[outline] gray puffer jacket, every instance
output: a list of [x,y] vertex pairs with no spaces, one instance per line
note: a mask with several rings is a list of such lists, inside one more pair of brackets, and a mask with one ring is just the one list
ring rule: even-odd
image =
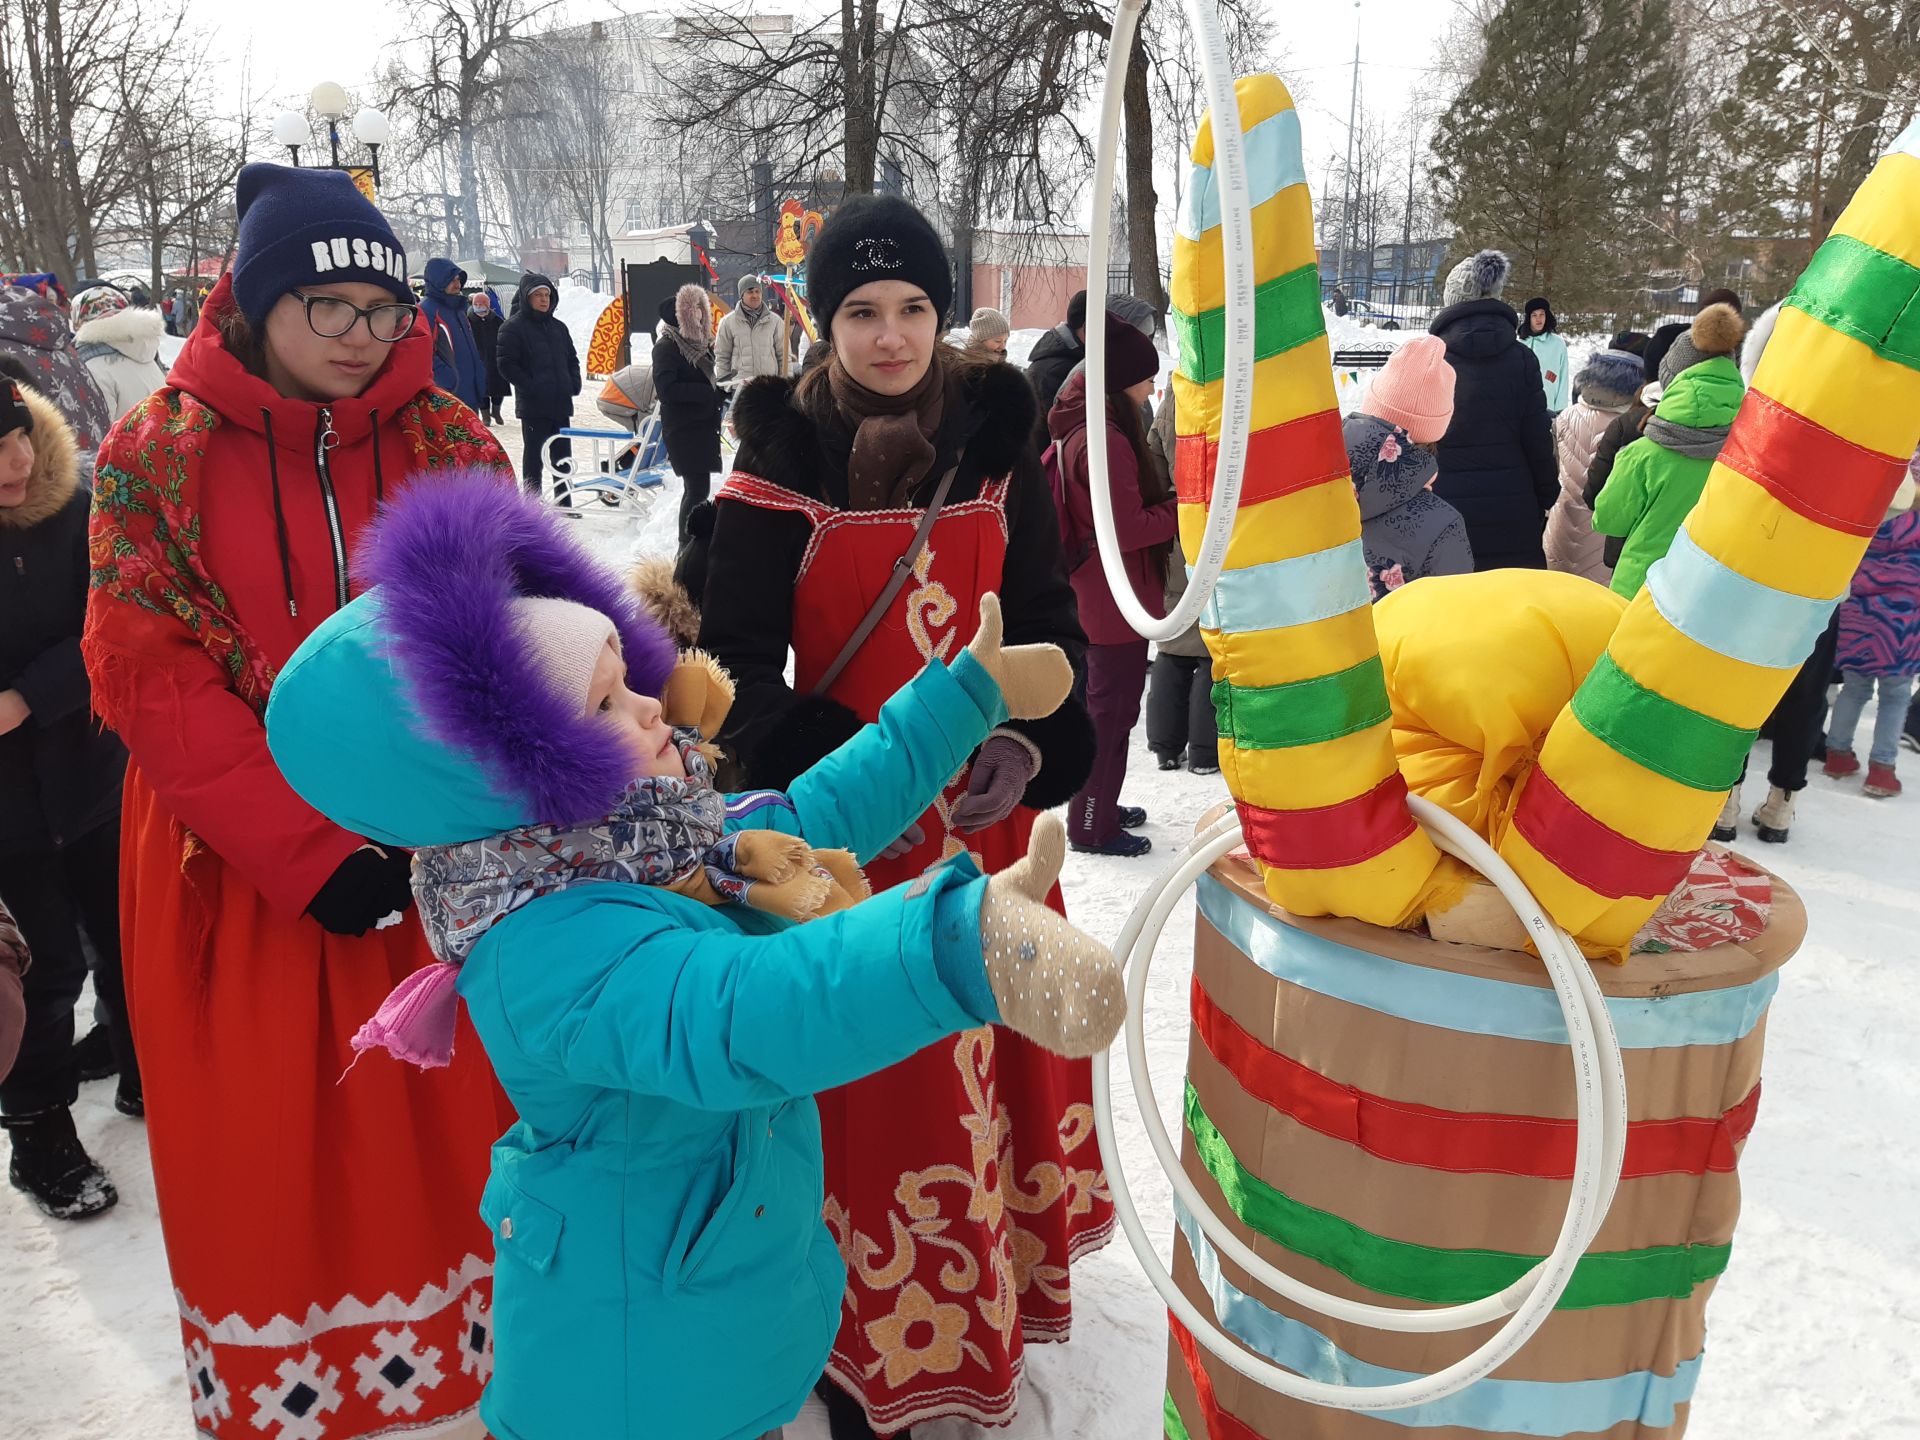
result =
[[1437,470],[1433,453],[1415,443],[1404,429],[1378,417],[1357,412],[1345,419],[1342,431],[1362,519],[1362,541],[1374,600],[1407,583],[1432,575],[1472,573],[1474,563],[1463,519],[1456,509],[1427,489]]

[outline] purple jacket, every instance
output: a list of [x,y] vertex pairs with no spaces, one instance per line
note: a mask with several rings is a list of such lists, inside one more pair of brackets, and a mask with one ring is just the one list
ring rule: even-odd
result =
[[1883,522],[1870,542],[1847,599],[1841,603],[1837,663],[1842,670],[1872,676],[1920,675],[1920,511],[1908,510]]
[[[1141,497],[1137,460],[1125,432],[1110,416],[1106,416],[1109,481],[1117,536],[1134,593],[1149,614],[1164,617],[1165,555],[1177,532],[1177,503],[1172,495],[1151,504]],[[1058,448],[1057,459],[1073,526],[1085,535],[1094,534],[1087,454],[1087,402],[1084,370],[1075,372],[1061,390],[1046,424]],[[1122,644],[1142,640],[1115,603],[1096,547],[1070,576],[1083,628],[1091,644]]]

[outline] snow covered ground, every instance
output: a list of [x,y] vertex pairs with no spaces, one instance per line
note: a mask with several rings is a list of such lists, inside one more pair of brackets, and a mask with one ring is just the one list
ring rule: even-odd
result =
[[[1920,792],[1884,803],[1815,775],[1788,846],[1759,846],[1747,830],[1742,848],[1781,872],[1806,897],[1811,930],[1771,1009],[1765,1103],[1741,1164],[1746,1206],[1731,1265],[1712,1303],[1712,1348],[1694,1405],[1692,1435],[1700,1440],[1885,1440],[1920,1436],[1920,1226],[1920,1146],[1911,1117],[1920,1067]],[[8,1187],[0,1198],[0,1440],[191,1440],[185,1381],[141,1127],[112,1111],[109,1081],[86,1086],[76,1115],[83,1138],[112,1173],[123,1197],[116,1211],[82,1225],[46,1221]],[[952,1421],[924,1427],[919,1440],[966,1440],[994,1432],[1010,1440],[1147,1440],[1158,1435],[1166,1349],[1164,1313],[1122,1240],[1076,1268],[1073,1342],[1032,1349],[1020,1417],[999,1433]],[[1139,861],[1070,856],[1065,889],[1074,918],[1094,933],[1111,938],[1142,891],[1182,851],[1199,815],[1226,796],[1220,778],[1158,772],[1136,730],[1126,800],[1148,807],[1154,854]],[[1151,983],[1148,1054],[1170,1127],[1186,1050],[1191,903],[1172,922]],[[1167,1189],[1137,1128],[1129,1125],[1123,1062],[1117,1054],[1125,1163],[1165,1257],[1173,1228]],[[646,522],[582,522],[596,547],[614,559],[669,544],[677,500],[672,481]],[[827,1440],[817,1402],[788,1430],[789,1440]],[[518,430],[509,422],[500,438],[518,456]],[[1758,773],[1749,783],[1748,808],[1761,797]]]

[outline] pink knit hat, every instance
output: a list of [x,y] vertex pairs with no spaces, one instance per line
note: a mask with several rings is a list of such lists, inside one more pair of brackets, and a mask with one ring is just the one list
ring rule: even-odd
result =
[[1453,411],[1455,374],[1446,358],[1445,343],[1437,336],[1420,335],[1398,348],[1371,384],[1360,403],[1360,411],[1403,427],[1414,441],[1426,444],[1438,441],[1448,430]]
[[581,714],[586,714],[594,673],[608,640],[619,643],[618,632],[611,618],[585,605],[554,597],[522,597],[510,601],[510,610],[532,648],[539,667],[552,688]]

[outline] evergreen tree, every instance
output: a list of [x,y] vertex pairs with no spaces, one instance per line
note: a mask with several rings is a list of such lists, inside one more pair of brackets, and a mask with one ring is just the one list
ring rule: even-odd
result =
[[1436,189],[1461,255],[1489,246],[1505,250],[1514,261],[1513,291],[1548,294],[1563,313],[1620,314],[1633,310],[1665,238],[1654,221],[1673,200],[1671,113],[1665,104],[1678,78],[1669,0],[1507,0],[1487,25],[1479,68],[1442,117],[1434,143]]
[[1731,89],[1712,113],[1712,144],[1723,159],[1713,197],[1720,227],[1747,242],[1770,242],[1778,289],[1809,259],[1885,147],[1913,118],[1920,103],[1920,0],[1769,0],[1742,13],[1742,63]]

